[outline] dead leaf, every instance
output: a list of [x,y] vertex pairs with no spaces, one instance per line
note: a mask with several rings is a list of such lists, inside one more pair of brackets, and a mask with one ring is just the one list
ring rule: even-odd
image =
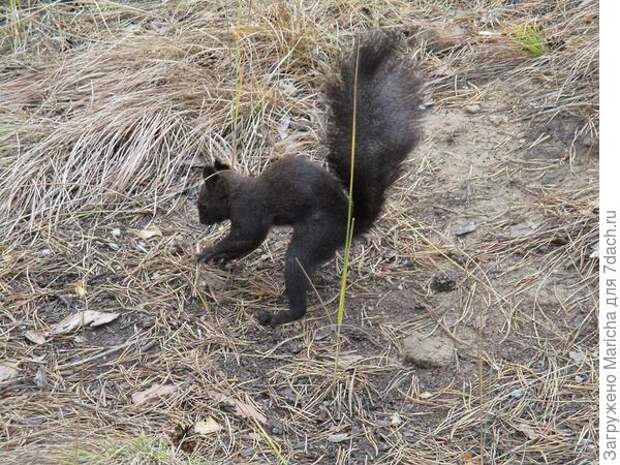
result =
[[298,90],[294,83],[291,79],[287,79],[286,78],[282,79],[279,79],[277,84],[287,95],[291,96],[298,92]]
[[479,460],[478,458],[474,458],[471,452],[468,451],[463,454],[463,461],[464,465],[479,465]]
[[78,297],[83,299],[87,294],[86,285],[87,284],[83,281],[85,280],[79,280],[75,285],[75,293]]
[[598,258],[599,256],[599,241],[598,241],[590,247],[590,252],[589,258]]
[[336,443],[348,440],[350,437],[348,433],[335,433],[337,434],[328,435],[327,440],[333,443]]
[[277,129],[279,135],[281,140],[285,140],[288,135],[288,129],[290,125],[291,120],[290,116],[286,115],[285,115],[280,122]]
[[265,424],[268,422],[265,416],[259,412],[256,408],[249,404],[239,401],[235,401],[235,413],[240,416],[254,419],[260,423]]
[[162,237],[163,234],[157,225],[152,225],[142,230],[133,230],[133,232],[136,236],[145,241],[154,237]]
[[569,357],[574,361],[577,363],[581,363],[585,360],[586,356],[583,352],[579,351],[569,351]]
[[56,335],[65,334],[85,326],[86,327],[97,327],[109,323],[119,317],[119,314],[110,312],[101,312],[90,310],[74,313],[53,326],[48,334]]
[[196,422],[194,426],[194,432],[201,435],[207,435],[221,430],[223,428],[211,417],[209,417],[205,420]]
[[365,358],[364,356],[357,354],[343,354],[338,356],[338,363],[339,367],[345,369],[349,368],[356,363]]
[[18,374],[17,364],[9,362],[0,362],[0,383],[16,378]]
[[534,429],[534,428],[529,425],[522,423],[520,424],[513,424],[514,428],[519,431],[523,433],[528,439],[533,440],[539,437],[539,435]]
[[34,343],[39,345],[43,344],[47,341],[44,334],[37,331],[31,330],[29,330],[25,332],[24,337],[28,340]]
[[146,402],[151,400],[169,395],[177,391],[178,386],[169,384],[167,385],[155,384],[148,389],[132,394],[132,400],[135,405],[140,405]]
[[251,418],[262,424],[266,424],[267,420],[266,417],[251,405],[228,396],[217,392],[211,391],[209,394],[212,399],[219,402],[222,402],[234,407],[234,413],[240,417]]

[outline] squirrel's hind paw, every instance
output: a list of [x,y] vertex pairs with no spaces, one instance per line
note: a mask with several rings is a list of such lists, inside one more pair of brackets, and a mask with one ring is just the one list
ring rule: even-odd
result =
[[202,262],[205,263],[212,262],[220,266],[225,264],[229,262],[229,258],[221,253],[217,253],[210,249],[205,249],[204,251],[196,255],[196,259],[198,263]]
[[273,314],[264,310],[258,310],[255,315],[258,322],[263,326],[270,326],[270,324],[273,328],[272,322],[272,318]]
[[196,261],[199,262],[208,262],[213,256],[212,252],[208,249],[206,249],[201,252],[195,255]]

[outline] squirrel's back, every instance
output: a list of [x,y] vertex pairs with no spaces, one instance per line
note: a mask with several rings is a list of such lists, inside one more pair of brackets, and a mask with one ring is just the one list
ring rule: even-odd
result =
[[383,33],[371,33],[359,41],[353,51],[341,60],[339,77],[328,85],[326,94],[330,108],[330,118],[327,131],[328,163],[348,191],[350,181],[354,112],[356,125],[356,142],[352,196],[353,200],[353,215],[355,219],[355,236],[364,233],[371,227],[381,213],[386,191],[399,176],[401,163],[419,142],[420,134],[418,127],[421,83],[414,73],[411,62],[407,60],[399,52],[397,39]]

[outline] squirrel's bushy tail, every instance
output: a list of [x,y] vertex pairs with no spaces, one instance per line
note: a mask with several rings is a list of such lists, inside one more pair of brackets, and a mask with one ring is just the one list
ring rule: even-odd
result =
[[[354,234],[358,235],[367,231],[374,223],[381,212],[387,190],[399,175],[401,163],[417,144],[420,136],[418,127],[421,83],[414,74],[411,63],[403,58],[398,51],[398,40],[383,33],[370,33],[356,44],[359,49],[357,72],[356,141],[353,192],[353,215],[355,219]],[[328,86],[326,92],[330,110],[330,119],[327,130],[328,164],[348,191],[350,182],[354,89],[357,53],[355,49],[340,61],[340,78]]]

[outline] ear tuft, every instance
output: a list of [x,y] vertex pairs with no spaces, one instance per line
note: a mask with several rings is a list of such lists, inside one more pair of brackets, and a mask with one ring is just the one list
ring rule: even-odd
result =
[[214,165],[216,171],[221,171],[230,169],[229,165],[226,164],[217,159],[216,158]]
[[203,178],[205,178],[205,179],[213,175],[216,171],[216,170],[213,165],[205,165],[203,169]]

